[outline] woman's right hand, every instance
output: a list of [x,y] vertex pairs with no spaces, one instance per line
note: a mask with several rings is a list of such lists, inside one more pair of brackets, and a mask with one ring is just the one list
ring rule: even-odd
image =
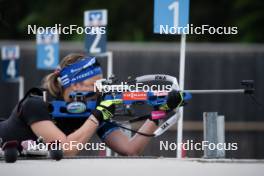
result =
[[184,103],[184,97],[183,93],[179,91],[174,90],[170,92],[169,93],[167,99],[167,101],[165,105],[160,106],[160,108],[158,109],[166,111],[170,111],[178,107],[183,105]]

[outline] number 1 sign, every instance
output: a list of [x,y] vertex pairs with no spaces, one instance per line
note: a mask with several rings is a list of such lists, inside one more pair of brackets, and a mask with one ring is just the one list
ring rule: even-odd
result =
[[53,33],[50,31],[42,31],[42,33],[38,32],[37,37],[37,68],[40,69],[45,69],[49,70],[52,69],[56,69],[57,66],[59,62],[59,35],[54,32]]
[[[187,27],[189,19],[189,0],[155,0],[154,5],[154,33],[165,34],[172,34],[169,32],[162,32],[165,31],[172,31],[169,29],[174,28],[182,28]],[[180,29],[178,34],[182,34],[183,29]]]

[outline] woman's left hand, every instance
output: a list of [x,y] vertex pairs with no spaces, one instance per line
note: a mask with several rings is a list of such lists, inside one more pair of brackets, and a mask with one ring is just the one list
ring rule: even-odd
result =
[[100,123],[102,121],[111,119],[114,115],[115,111],[115,105],[123,103],[121,99],[115,99],[113,100],[105,100],[100,102],[100,103],[92,113],[97,119]]

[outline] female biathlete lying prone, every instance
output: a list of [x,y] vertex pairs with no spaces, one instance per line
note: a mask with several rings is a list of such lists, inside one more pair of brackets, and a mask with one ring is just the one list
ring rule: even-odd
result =
[[[139,155],[150,141],[150,137],[139,134],[135,134],[132,138],[128,138],[119,128],[113,124],[104,122],[113,117],[114,111],[114,103],[110,100],[98,102],[97,107],[87,119],[53,119],[50,115],[48,107],[41,97],[35,96],[30,96],[22,101],[17,105],[8,119],[0,123],[0,136],[3,141],[17,140],[19,142],[30,139],[35,140],[41,136],[45,143],[60,140],[62,144],[72,141],[84,144],[88,142],[95,132],[109,148],[122,155],[126,155],[130,156],[135,155]],[[74,91],[93,91],[95,81],[102,78],[102,71],[98,62],[93,58],[84,56],[80,54],[70,54],[63,59],[60,64],[60,69],[46,76],[43,81],[43,88],[47,89],[49,97],[53,99],[59,99],[68,102],[73,101],[69,98],[69,94]],[[157,129],[158,121],[154,120],[149,117],[138,131],[147,134],[152,134]],[[166,108],[173,109],[182,103],[182,94],[175,92],[169,94]],[[78,152],[77,148],[73,146],[71,150],[65,150],[63,155],[76,155]],[[94,98],[98,98],[98,94]]]

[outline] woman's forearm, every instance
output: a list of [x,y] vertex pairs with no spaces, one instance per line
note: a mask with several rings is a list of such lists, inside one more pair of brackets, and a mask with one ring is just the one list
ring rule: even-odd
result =
[[[150,142],[151,138],[137,133],[130,139],[129,143],[132,147],[133,152],[131,152],[137,154],[135,155],[142,153],[147,144]],[[153,133],[157,128],[157,127],[153,121],[147,120],[141,127],[138,131],[142,133],[149,134],[153,134]]]

